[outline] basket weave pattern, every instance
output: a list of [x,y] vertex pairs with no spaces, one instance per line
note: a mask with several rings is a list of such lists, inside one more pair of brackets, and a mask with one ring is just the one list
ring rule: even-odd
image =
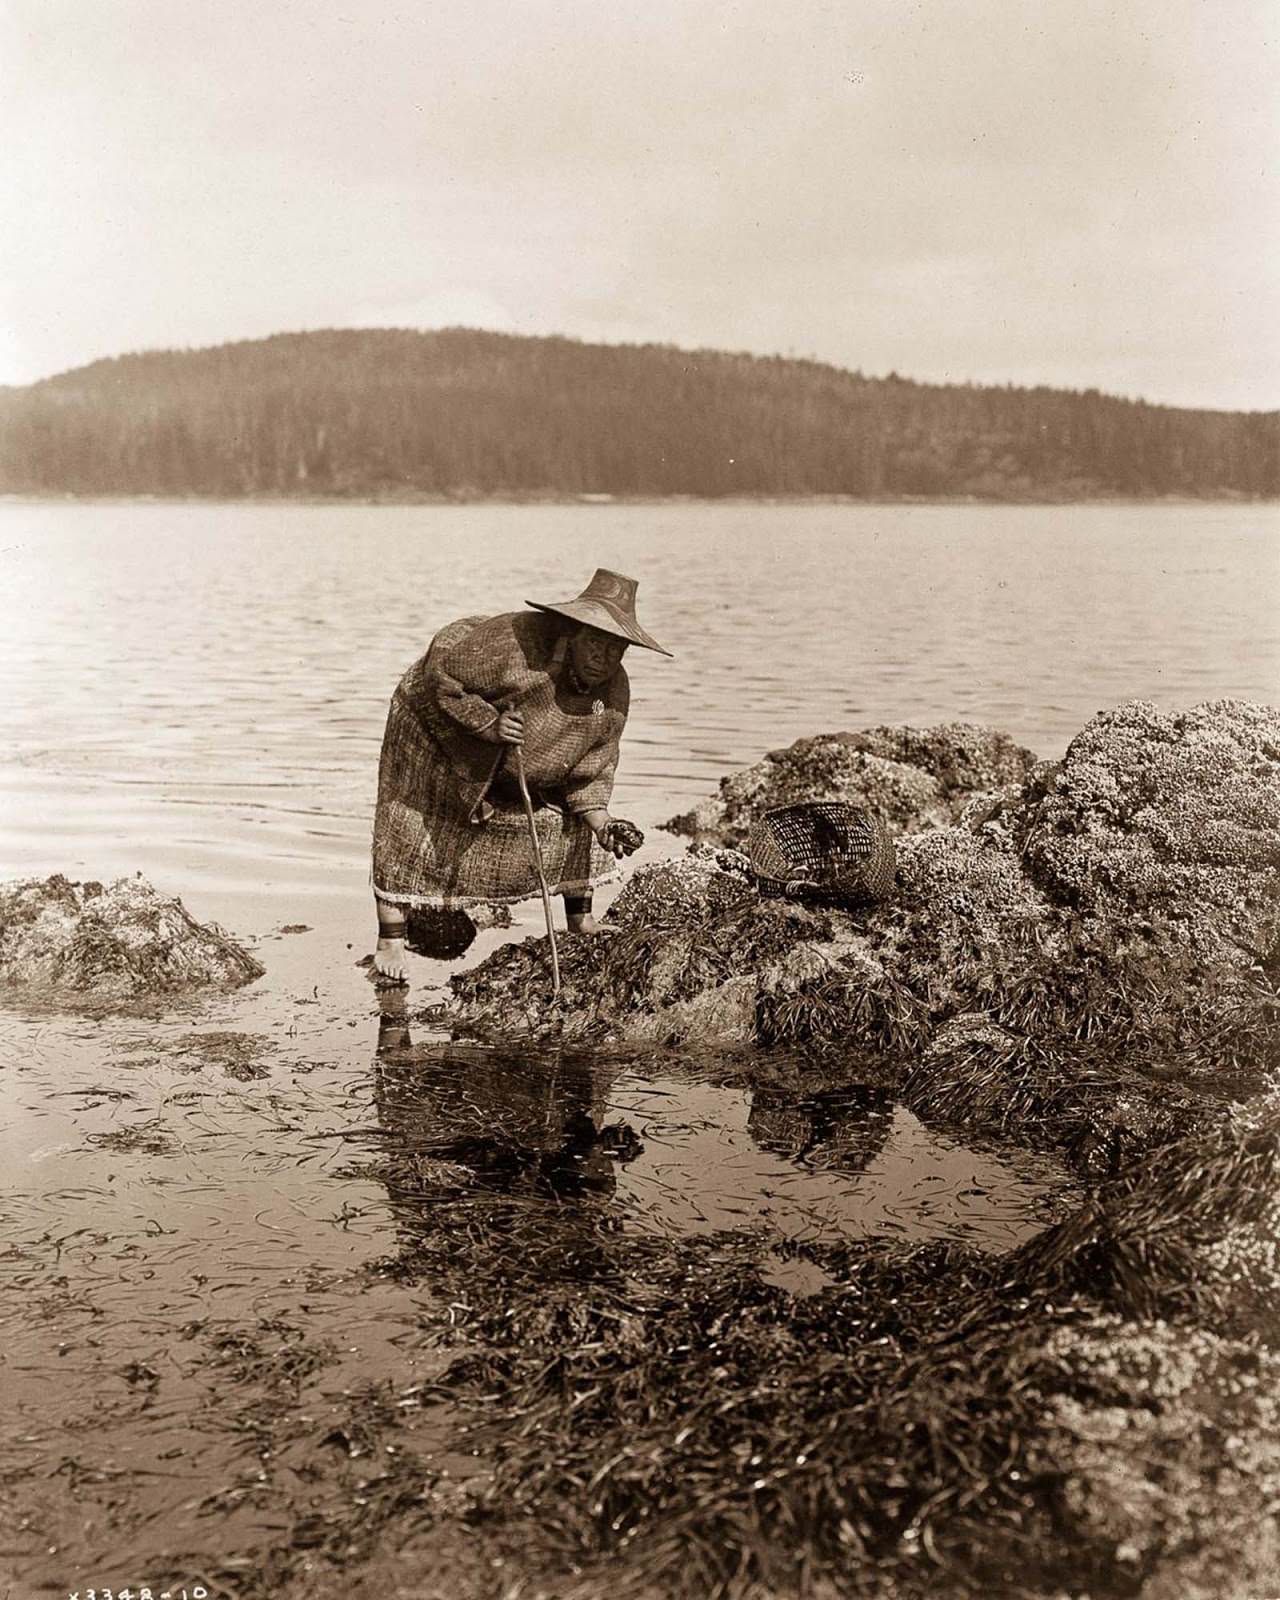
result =
[[892,890],[896,865],[892,836],[880,818],[845,803],[833,801],[808,801],[768,810],[752,828],[745,847],[762,895],[818,899],[835,903],[867,903],[885,899]]

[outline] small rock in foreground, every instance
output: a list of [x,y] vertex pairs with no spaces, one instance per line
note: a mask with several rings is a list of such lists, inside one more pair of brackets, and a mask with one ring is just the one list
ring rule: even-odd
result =
[[264,968],[217,926],[197,923],[177,898],[163,896],[144,878],[120,879],[107,886],[96,882],[74,883],[58,873],[46,879],[25,879],[0,885],[0,986],[32,992],[118,1000],[238,987],[262,975]]

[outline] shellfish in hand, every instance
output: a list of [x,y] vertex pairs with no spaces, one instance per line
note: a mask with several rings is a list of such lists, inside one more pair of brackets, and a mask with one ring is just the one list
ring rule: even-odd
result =
[[619,859],[632,854],[639,849],[644,842],[644,834],[634,823],[621,819],[610,819],[600,830],[597,836],[600,844],[604,849],[610,851]]

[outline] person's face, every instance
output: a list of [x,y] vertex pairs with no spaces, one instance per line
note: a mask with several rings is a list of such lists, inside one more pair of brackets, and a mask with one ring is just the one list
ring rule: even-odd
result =
[[583,625],[573,637],[571,644],[573,666],[579,678],[593,687],[607,682],[616,671],[627,648],[627,642],[620,638]]

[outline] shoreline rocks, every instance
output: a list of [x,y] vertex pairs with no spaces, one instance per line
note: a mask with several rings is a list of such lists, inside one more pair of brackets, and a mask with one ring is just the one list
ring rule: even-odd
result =
[[178,898],[163,896],[141,874],[105,885],[91,881],[77,884],[57,873],[46,879],[23,879],[0,885],[0,992],[58,998],[121,1001],[239,987],[261,976],[265,969],[218,926],[196,923]]
[[[722,783],[719,822],[702,813],[702,836],[684,857],[639,869],[610,909],[613,939],[565,941],[562,1004],[550,1007],[546,940],[506,947],[454,979],[447,1024],[478,1035],[519,1032],[570,1039],[646,1040],[664,1044],[806,1044],[891,1058],[914,1106],[965,1121],[1014,1127],[1052,1116],[1070,1140],[1094,1139],[1093,1160],[1103,1167],[1184,1127],[1196,1104],[1254,1092],[1276,1064],[1280,1023],[1280,711],[1221,700],[1176,715],[1137,701],[1094,716],[1055,766],[1040,764],[1001,735],[883,729],[830,741],[805,741]],[[897,841],[898,885],[888,903],[847,912],[760,898],[733,843],[765,805],[798,798],[848,798],[846,767],[827,763],[832,748],[867,756],[853,741],[902,754],[927,752],[962,820],[940,824],[932,799]]]
[[921,729],[883,726],[857,733],[844,732],[804,738],[721,780],[718,793],[662,825],[667,831],[719,846],[738,846],[744,841],[754,820],[766,809],[816,797],[847,802],[875,813],[896,833],[947,825],[958,821],[972,798],[1022,783],[1038,765],[1037,758],[1004,733],[974,724],[949,723]]

